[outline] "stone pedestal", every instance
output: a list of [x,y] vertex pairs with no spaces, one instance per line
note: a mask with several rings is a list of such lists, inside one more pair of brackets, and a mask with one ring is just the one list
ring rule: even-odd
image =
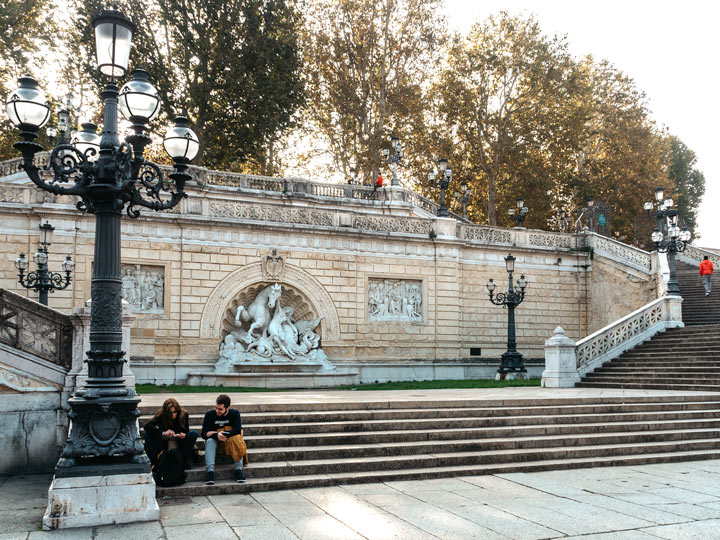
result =
[[553,337],[545,341],[545,364],[546,368],[542,375],[541,386],[549,388],[565,388],[574,387],[576,383],[580,381],[580,377],[577,371],[575,348],[575,342],[571,339],[567,337],[562,327],[559,326],[555,329]]
[[155,485],[150,472],[141,474],[122,474],[102,476],[85,476],[54,479],[49,489],[47,510],[43,518],[43,529],[48,530],[159,520],[159,509],[155,496]]

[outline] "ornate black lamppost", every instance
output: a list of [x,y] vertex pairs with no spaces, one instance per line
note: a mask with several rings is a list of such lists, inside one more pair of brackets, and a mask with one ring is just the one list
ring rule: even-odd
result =
[[524,198],[517,198],[516,203],[516,208],[511,208],[508,210],[508,214],[511,218],[516,223],[516,227],[521,227],[529,211],[528,207],[524,205]]
[[382,148],[382,156],[387,162],[392,164],[392,177],[391,186],[399,186],[400,184],[397,174],[397,166],[399,162],[404,156],[404,149],[400,139],[396,136],[392,136],[391,140],[392,156],[391,153],[391,149],[387,148]]
[[438,160],[437,165],[438,172],[437,173],[433,170],[427,175],[432,185],[437,179],[439,173],[440,177],[438,182],[441,192],[440,206],[437,215],[440,217],[448,217],[449,213],[445,205],[445,193],[452,177],[452,170],[447,167],[448,163],[447,159],[443,158]]
[[455,199],[462,204],[462,215],[463,219],[467,219],[466,210],[467,203],[469,200],[471,193],[471,191],[466,181],[461,182],[461,188],[460,193],[455,193]]
[[569,226],[568,214],[563,210],[564,211],[560,211],[558,218],[558,225],[561,232],[565,232],[568,230]]
[[655,191],[655,202],[647,201],[644,205],[644,209],[650,213],[655,207],[655,216],[658,221],[658,226],[654,230],[651,236],[658,252],[667,254],[669,271],[670,272],[666,294],[671,295],[680,295],[679,285],[677,280],[675,254],[685,251],[687,243],[691,237],[690,231],[685,227],[681,228],[677,225],[678,213],[673,207],[674,201],[670,198],[664,199],[664,191],[662,187],[658,187]]
[[68,254],[62,265],[66,277],[56,272],[48,272],[48,247],[51,243],[54,227],[47,222],[40,225],[40,246],[33,259],[37,265],[37,271],[29,272],[25,278],[25,273],[30,263],[22,252],[16,260],[15,265],[19,272],[19,283],[25,288],[34,290],[39,293],[39,302],[44,305],[48,305],[48,292],[65,289],[71,284],[71,273],[76,265]]
[[[99,71],[110,78],[101,94],[104,105],[104,123],[101,137],[88,128],[72,145],[64,139],[52,150],[47,170],[51,178],[47,180],[32,160],[43,147],[34,141],[36,133],[49,119],[50,107],[34,79],[22,76],[18,88],[7,99],[7,111],[11,120],[20,130],[21,140],[13,145],[23,156],[22,168],[37,186],[54,194],[79,196],[78,209],[96,215],[94,262],[92,278],[90,348],[87,352],[88,382],[69,399],[71,430],[56,469],[56,477],[90,474],[136,473],[149,471],[149,463],[137,431],[138,399],[133,388],[125,386],[122,373],[126,353],[122,351],[121,258],[121,214],[124,209],[131,218],[139,217],[138,206],[160,211],[174,207],[185,197],[184,186],[191,176],[185,171],[199,149],[198,137],[189,129],[187,118],[179,117],[165,135],[164,148],[175,162],[175,171],[165,176],[158,166],[142,158],[150,138],[145,132],[147,125],[159,112],[159,98],[145,71],[135,69],[130,80],[119,90],[115,79],[126,74],[135,24],[114,6],[93,17]],[[133,133],[122,142],[118,136],[118,109],[132,124]]]
[[516,346],[515,323],[514,310],[524,299],[527,282],[523,274],[517,281],[517,286],[520,291],[515,291],[513,285],[513,277],[515,258],[510,253],[505,259],[507,271],[509,275],[509,286],[507,292],[494,294],[496,285],[491,277],[487,285],[491,302],[496,305],[502,305],[508,307],[508,328],[507,351],[501,355],[501,364],[497,371],[499,379],[504,379],[509,372],[518,373],[526,373],[522,354],[517,351]]

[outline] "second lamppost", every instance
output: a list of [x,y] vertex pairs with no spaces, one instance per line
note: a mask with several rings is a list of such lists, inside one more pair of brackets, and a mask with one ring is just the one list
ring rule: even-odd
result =
[[524,299],[527,282],[523,274],[517,281],[517,286],[519,290],[514,290],[513,279],[514,265],[516,258],[509,254],[505,259],[506,265],[506,269],[509,275],[509,284],[507,292],[495,294],[496,285],[491,277],[487,285],[491,302],[496,305],[502,305],[508,308],[508,326],[507,351],[501,355],[501,364],[497,371],[498,378],[502,379],[506,378],[508,373],[516,373],[525,374],[526,370],[522,354],[517,351],[515,319],[514,310]]
[[19,272],[19,282],[24,288],[36,290],[39,294],[39,304],[48,305],[48,293],[53,291],[66,289],[71,284],[71,275],[75,265],[69,254],[61,265],[65,273],[64,279],[60,273],[49,271],[48,262],[48,247],[51,243],[54,227],[47,222],[40,225],[40,246],[32,259],[37,265],[37,270],[30,272],[25,277],[25,273],[30,263],[22,252],[16,260],[15,265]]
[[404,156],[403,146],[400,140],[397,136],[392,136],[391,138],[392,156],[391,153],[391,149],[387,148],[382,148],[382,157],[388,162],[392,164],[392,177],[391,186],[399,186],[400,184],[397,174],[397,166],[399,162]]
[[[447,189],[452,178],[452,170],[447,167],[448,163],[448,159],[442,158],[438,160],[437,165],[438,172],[432,171],[427,175],[432,185],[437,179],[441,192],[440,205],[437,213],[438,217],[448,217],[449,213],[445,204],[445,192]],[[439,181],[438,178],[438,173],[439,175]]]
[[516,224],[516,227],[521,227],[529,211],[528,207],[524,205],[524,198],[517,198],[516,203],[516,208],[510,208],[507,213]]
[[684,252],[691,237],[690,231],[686,227],[681,228],[677,225],[678,213],[673,207],[674,201],[670,198],[664,199],[664,191],[662,187],[658,187],[655,191],[655,203],[649,201],[644,204],[644,210],[651,212],[655,207],[655,216],[658,221],[658,225],[654,230],[651,236],[658,252],[667,254],[669,273],[669,278],[666,291],[668,295],[680,295],[679,285],[677,280],[675,258],[676,253]]
[[462,215],[463,219],[467,219],[467,215],[466,211],[468,202],[471,194],[471,191],[466,181],[461,182],[461,188],[460,192],[455,194],[455,199],[462,204]]

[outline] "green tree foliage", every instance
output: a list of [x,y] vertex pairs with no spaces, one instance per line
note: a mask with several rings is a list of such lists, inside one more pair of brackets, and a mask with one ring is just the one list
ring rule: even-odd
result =
[[440,0],[317,0],[310,5],[303,40],[303,49],[307,67],[306,72],[308,99],[306,117],[318,137],[327,145],[336,169],[348,177],[350,167],[356,165],[360,179],[374,179],[378,172],[381,148],[388,146],[392,133],[405,138],[411,118],[421,114],[426,105],[423,99],[423,83],[434,64],[444,30],[444,22],[437,14]]
[[694,152],[687,147],[678,137],[670,136],[670,145],[671,149],[669,175],[676,198],[676,206],[683,224],[692,232],[694,239],[698,237],[696,233],[697,221],[697,211],[705,191],[705,178],[703,173],[695,168],[697,158]]
[[[212,168],[231,170],[257,170],[272,173],[272,164],[268,152],[284,130],[293,124],[293,116],[304,100],[300,71],[301,66],[296,33],[301,19],[293,5],[285,0],[126,0],[119,3],[122,10],[137,22],[138,30],[134,39],[133,66],[148,69],[161,97],[164,115],[157,125],[165,124],[178,114],[187,113],[202,144],[196,163]],[[74,42],[83,48],[84,69],[94,74],[97,84],[102,83],[94,65],[94,38],[89,18],[104,5],[104,0],[73,0],[81,18]]]

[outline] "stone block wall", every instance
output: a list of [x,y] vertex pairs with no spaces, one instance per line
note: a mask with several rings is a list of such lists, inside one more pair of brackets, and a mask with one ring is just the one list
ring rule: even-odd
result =
[[[534,231],[481,228],[433,218],[407,217],[407,203],[394,216],[392,207],[369,202],[367,211],[354,208],[343,219],[327,218],[317,209],[318,224],[307,223],[316,214],[302,214],[296,202],[287,203],[303,223],[264,221],[263,214],[249,220],[247,211],[241,218],[202,214],[208,193],[193,192],[202,204],[187,205],[193,212],[144,213],[140,219],[123,218],[122,265],[164,275],[163,299],[151,310],[137,312],[131,334],[133,363],[148,369],[156,365],[178,380],[193,365],[209,365],[217,359],[224,317],[228,315],[232,300],[251,284],[273,282],[261,273],[262,261],[274,248],[283,259],[284,274],[279,282],[304,293],[317,312],[326,315],[321,323],[322,347],[334,363],[362,364],[469,361],[471,348],[479,348],[483,359],[495,359],[506,349],[507,311],[490,303],[485,285],[492,276],[501,292],[508,286],[504,258],[510,251],[517,258],[515,280],[523,273],[528,281],[526,300],[516,309],[518,349],[528,358],[543,358],[543,343],[560,324],[575,341],[655,298],[651,273],[628,265],[621,254],[576,249],[584,238]],[[67,253],[77,262],[72,287],[50,295],[50,305],[67,313],[90,298],[95,218],[82,214],[65,203],[9,204],[0,202],[0,216],[5,226],[0,239],[0,286],[33,298],[35,294],[19,287],[13,262],[21,250],[31,257],[38,245],[38,224],[47,218],[56,228],[50,255],[50,269],[56,271]],[[369,315],[370,281],[417,283],[422,294],[419,320],[375,320]],[[260,206],[267,201],[259,198],[242,204]],[[340,227],[328,223],[348,223],[356,225]],[[441,235],[427,234],[428,230],[441,231]]]

